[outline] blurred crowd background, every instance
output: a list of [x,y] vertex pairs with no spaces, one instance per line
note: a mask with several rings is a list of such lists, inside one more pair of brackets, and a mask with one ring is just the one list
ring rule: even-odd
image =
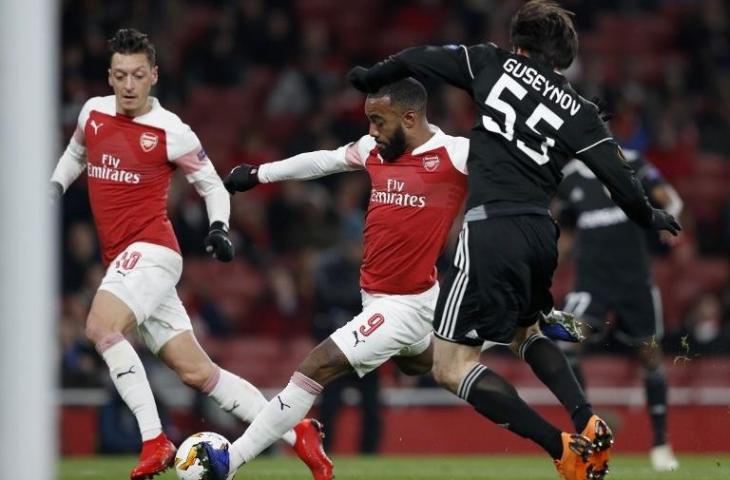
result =
[[[221,176],[240,163],[260,164],[309,150],[334,149],[367,133],[362,96],[345,82],[345,73],[356,64],[369,65],[410,45],[494,42],[508,49],[508,22],[521,0],[346,0],[66,0],[62,1],[61,112],[58,135],[58,154],[72,133],[82,104],[91,96],[108,94],[106,41],[117,28],[131,26],[149,34],[158,51],[160,81],[153,94],[196,131]],[[581,41],[580,57],[566,74],[583,97],[601,97],[613,114],[611,127],[622,145],[642,151],[674,185],[685,203],[683,236],[678,247],[656,252],[655,275],[663,294],[666,331],[665,348],[676,355],[693,354],[730,354],[730,5],[722,0],[565,0],[560,3],[573,10]],[[367,206],[369,183],[366,174],[346,174],[309,182],[267,185],[232,198],[231,228],[238,255],[231,265],[206,258],[201,244],[208,226],[204,205],[182,176],[175,176],[168,206],[186,262],[179,291],[203,342],[217,361],[263,386],[280,387],[313,342],[323,338],[360,308],[357,280],[363,213]],[[63,202],[62,284],[59,300],[61,373],[63,387],[100,387],[108,381],[106,369],[82,334],[86,312],[103,273],[84,182],[82,178],[71,187]],[[473,123],[471,100],[463,93],[441,85],[429,85],[429,119],[450,134],[467,134]],[[571,263],[567,260],[556,277],[556,304],[571,287]]]

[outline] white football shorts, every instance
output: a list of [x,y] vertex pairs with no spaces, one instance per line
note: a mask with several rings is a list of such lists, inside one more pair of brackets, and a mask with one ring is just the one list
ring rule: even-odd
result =
[[131,309],[136,317],[139,335],[153,353],[157,354],[164,344],[175,336],[187,330],[192,330],[191,321],[176,291],[176,286],[182,274],[183,262],[180,254],[169,248],[146,242],[136,242],[130,245],[111,262],[98,290],[105,290],[115,295]]
[[415,356],[425,351],[429,346],[433,329],[434,312],[439,292],[439,287],[437,282],[432,288],[419,294],[406,295],[373,294],[362,292],[363,311],[333,333],[330,337],[342,351],[357,374],[361,377],[375,369],[394,356]]

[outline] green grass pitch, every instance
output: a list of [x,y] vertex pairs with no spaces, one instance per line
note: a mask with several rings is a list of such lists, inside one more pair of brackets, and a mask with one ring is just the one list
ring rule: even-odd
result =
[[[335,457],[337,480],[412,480],[425,479],[436,480],[557,480],[557,474],[546,456],[520,456],[508,456],[458,457],[454,456],[404,457]],[[709,454],[705,455],[680,455],[681,469],[676,472],[658,474],[650,468],[647,456],[618,456],[614,459],[608,480],[701,480],[730,479],[730,454]],[[93,457],[81,459],[63,459],[60,464],[58,480],[126,480],[135,459],[131,457]],[[306,468],[292,457],[266,457],[256,460],[238,472],[237,480],[257,479],[268,480],[306,480],[311,478]],[[176,478],[171,470],[154,480],[172,480]]]

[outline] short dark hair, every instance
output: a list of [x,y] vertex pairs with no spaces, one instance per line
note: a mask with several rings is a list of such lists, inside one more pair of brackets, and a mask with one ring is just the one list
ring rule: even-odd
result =
[[133,28],[123,28],[118,30],[112,38],[107,41],[111,56],[115,53],[126,54],[145,53],[151,66],[156,66],[156,51],[154,46],[149,39],[148,36]]
[[420,112],[425,112],[427,101],[427,93],[425,88],[421,82],[411,77],[407,77],[398,81],[382,86],[377,92],[369,94],[369,97],[374,98],[389,97],[393,105],[397,105]]
[[513,16],[510,29],[510,36],[513,47],[518,47],[529,53],[531,57],[554,68],[564,69],[570,66],[578,50],[578,36],[572,21],[572,12],[564,9],[551,0],[531,0],[520,8],[518,12]]

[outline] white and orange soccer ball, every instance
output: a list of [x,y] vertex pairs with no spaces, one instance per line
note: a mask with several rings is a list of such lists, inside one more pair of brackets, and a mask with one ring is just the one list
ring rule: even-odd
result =
[[213,432],[199,432],[188,437],[179,447],[176,454],[174,462],[174,467],[178,480],[205,480],[208,476],[207,466],[201,462],[201,447],[198,445],[203,442],[209,442],[215,449],[230,448],[230,442],[223,436]]

